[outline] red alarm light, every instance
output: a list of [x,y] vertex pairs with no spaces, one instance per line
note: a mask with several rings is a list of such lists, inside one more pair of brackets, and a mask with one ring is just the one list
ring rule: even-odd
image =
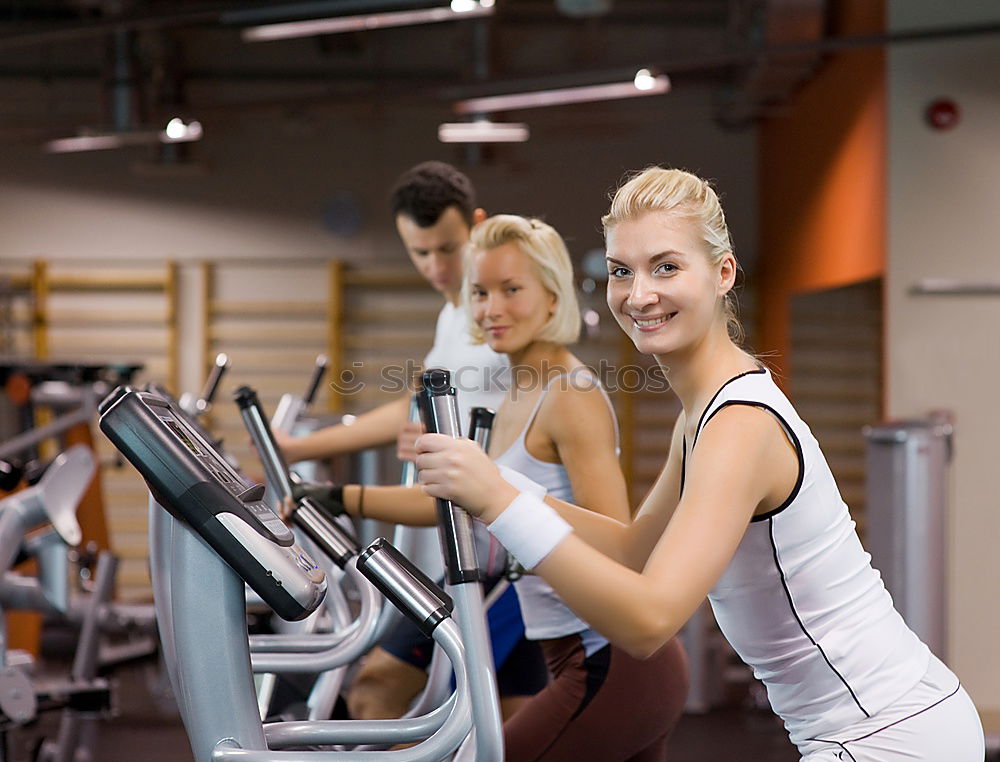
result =
[[960,117],[960,111],[958,105],[952,100],[948,98],[940,98],[931,102],[927,107],[925,111],[925,117],[929,126],[938,130],[950,130],[958,124]]

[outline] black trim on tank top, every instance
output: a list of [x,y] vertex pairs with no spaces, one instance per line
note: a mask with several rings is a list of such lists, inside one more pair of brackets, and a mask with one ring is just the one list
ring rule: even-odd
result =
[[682,468],[680,477],[679,494],[678,499],[682,498],[685,483],[686,475],[687,445],[686,447],[686,435],[682,435]]
[[704,427],[720,411],[729,406],[738,405],[750,406],[766,410],[776,418],[795,448],[798,467],[798,472],[796,482],[788,497],[777,507],[765,513],[753,516],[750,522],[757,522],[766,520],[784,511],[797,497],[804,479],[804,456],[800,441],[791,427],[781,414],[774,408],[763,402],[752,400],[737,400],[733,399],[722,403],[708,418],[702,425]]
[[[692,451],[696,444],[698,436],[705,423],[705,416],[711,408],[715,401],[726,387],[731,383],[743,377],[753,374],[761,374],[765,373],[765,368],[761,367],[756,369],[743,372],[731,378],[721,385],[712,397],[702,413],[697,427],[695,430],[695,437],[692,446]],[[679,499],[683,494],[686,475],[687,445],[686,447],[686,433],[682,438],[682,469],[680,478]]]
[[729,379],[718,389],[704,409],[700,417],[692,445],[692,450],[696,446],[699,434],[705,423],[705,416],[711,408],[715,401],[726,387],[735,381],[748,375],[765,373],[765,368],[760,367],[756,369],[743,372]]
[[810,738],[806,740],[835,744],[847,750],[845,744],[857,742],[868,738],[932,709],[958,693],[962,686],[960,681],[955,689],[950,693],[934,702],[926,707],[859,737],[847,740],[842,742],[833,740],[817,738]]
[[[834,743],[838,746],[844,751],[838,752],[838,760],[844,760],[844,762],[858,762],[848,749],[842,744],[835,742]],[[842,756],[845,753],[849,756],[846,758]]]
[[855,703],[866,718],[871,718],[870,714],[863,706],[854,691],[846,680],[834,666],[819,643],[812,637],[802,621],[797,611],[779,559],[777,546],[774,536],[774,519],[772,517],[767,519],[769,526],[769,537],[772,548],[775,566],[792,613],[801,630],[812,644],[816,647],[826,663],[847,689]]

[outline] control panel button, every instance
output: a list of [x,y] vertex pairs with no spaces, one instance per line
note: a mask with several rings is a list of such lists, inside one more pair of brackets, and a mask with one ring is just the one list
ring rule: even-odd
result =
[[292,536],[290,531],[286,525],[276,518],[274,519],[267,519],[262,521],[263,525],[276,537],[281,540],[283,540]]
[[240,499],[245,503],[254,503],[263,499],[265,494],[265,486],[261,484],[254,484],[239,495]]

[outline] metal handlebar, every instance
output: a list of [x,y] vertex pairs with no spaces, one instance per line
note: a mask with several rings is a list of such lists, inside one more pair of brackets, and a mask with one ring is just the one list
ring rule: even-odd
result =
[[323,508],[310,498],[303,498],[291,514],[291,520],[307,534],[322,550],[330,558],[343,570],[350,560],[358,555],[360,549],[356,540],[341,527],[329,518]]
[[196,404],[199,412],[203,412],[211,406],[220,384],[223,377],[230,366],[229,357],[224,353],[219,353],[216,357],[215,363],[206,381],[203,389]]
[[474,407],[470,412],[469,435],[469,439],[475,441],[480,445],[484,452],[488,451],[489,442],[495,417],[495,412],[489,408],[481,407]]
[[234,398],[241,411],[241,415],[264,467],[268,483],[277,493],[276,497],[279,503],[286,498],[293,498],[292,484],[289,476],[287,464],[276,442],[255,390],[248,386],[241,386],[236,390]]
[[319,388],[321,382],[327,370],[329,362],[327,356],[322,354],[317,357],[313,373],[305,395],[302,399],[305,407],[310,406],[314,400]]
[[[470,582],[480,582],[482,578],[474,543],[471,516],[450,501],[438,498],[436,502],[442,548],[445,558],[447,583],[455,585]],[[425,372],[422,377],[422,389],[420,395],[420,409],[426,431],[433,433],[439,433],[454,437],[461,437],[456,394],[450,383],[450,374],[447,370],[433,369]]]
[[[450,501],[438,499],[437,504],[441,542],[446,564],[446,579],[449,584],[449,593],[455,598],[455,615],[465,643],[475,729],[475,759],[479,762],[500,762],[504,756],[502,727],[490,644],[485,622],[486,618],[480,581],[483,575],[480,571],[474,542],[472,518],[462,509]],[[456,390],[451,385],[451,374],[448,370],[432,369],[423,373],[420,407],[425,427],[429,432],[440,433],[456,437],[460,436]]]

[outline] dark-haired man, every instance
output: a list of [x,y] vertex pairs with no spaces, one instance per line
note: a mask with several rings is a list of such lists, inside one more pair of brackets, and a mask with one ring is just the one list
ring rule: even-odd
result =
[[[452,369],[463,423],[468,421],[471,407],[482,406],[497,409],[505,392],[497,382],[507,368],[506,357],[493,352],[487,345],[470,342],[467,313],[461,303],[464,253],[472,226],[486,218],[486,212],[476,205],[475,191],[469,179],[455,167],[441,162],[424,162],[401,175],[391,194],[390,207],[398,234],[416,270],[445,300],[436,323],[434,343],[423,366]],[[433,643],[405,621],[366,656],[353,680],[348,697],[349,711],[356,720],[401,717],[425,684]],[[419,425],[407,424],[409,397],[405,395],[358,417],[350,426],[336,425],[300,438],[279,437],[279,443],[289,462],[327,457],[398,442],[399,457],[410,458],[412,442],[419,433]],[[526,641],[512,589],[491,610],[491,633],[496,658],[507,663],[497,675],[505,717],[546,683],[545,667],[536,644]]]
[[[476,405],[496,409],[503,398],[503,390],[495,382],[506,366],[506,359],[485,345],[471,344],[466,314],[460,303],[463,269],[463,254],[473,225],[485,218],[485,210],[476,206],[475,192],[470,179],[451,165],[431,161],[415,166],[400,177],[391,193],[390,208],[400,238],[417,272],[447,300],[438,315],[433,346],[424,361],[424,367],[444,367],[458,374],[457,383],[462,422],[468,421],[468,411]],[[400,442],[400,457],[409,457],[407,445],[413,437],[406,424],[410,397],[403,395],[398,398],[356,418],[350,426],[332,426],[299,438],[277,435],[284,455],[289,462],[329,457]]]

